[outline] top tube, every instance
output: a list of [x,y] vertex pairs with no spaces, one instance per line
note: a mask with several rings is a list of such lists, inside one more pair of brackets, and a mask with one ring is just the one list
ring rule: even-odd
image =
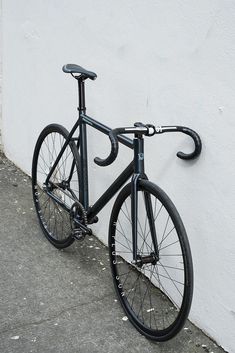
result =
[[[80,113],[80,117],[82,120],[82,122],[84,122],[94,128],[98,130],[107,135],[109,135],[110,131],[112,131],[112,129],[103,124],[96,120],[86,115],[87,114]],[[133,140],[127,137],[122,135],[118,135],[117,138],[119,142],[128,147],[132,149],[134,148],[134,145]]]

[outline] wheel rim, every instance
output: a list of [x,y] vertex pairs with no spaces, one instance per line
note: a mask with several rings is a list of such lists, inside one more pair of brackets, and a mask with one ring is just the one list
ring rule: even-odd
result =
[[143,191],[138,191],[138,218],[137,245],[139,257],[143,256],[144,258],[152,256],[153,261],[139,266],[131,264],[132,258],[131,211],[131,199],[129,190],[124,201],[120,206],[120,210],[113,219],[111,243],[111,264],[114,276],[116,288],[123,306],[132,322],[145,333],[150,336],[166,336],[182,322],[182,317],[189,308],[191,301],[191,295],[188,282],[189,278],[186,254],[184,240],[178,236],[179,231],[179,227],[173,213],[164,206],[162,201],[155,195],[151,194],[151,199],[158,243],[159,257],[159,261],[154,261],[154,248],[145,206]]
[[[52,131],[47,134],[41,142],[36,160],[36,167],[33,180],[34,198],[37,212],[41,223],[47,236],[53,241],[57,243],[62,243],[71,237],[71,221],[69,212],[74,202],[78,200],[79,196],[78,183],[78,172],[77,163],[74,163],[73,150],[71,144],[67,146],[49,181],[49,189],[45,184],[45,180],[61,149],[65,142],[67,136],[57,131]],[[48,195],[47,190],[61,203],[61,205]]]

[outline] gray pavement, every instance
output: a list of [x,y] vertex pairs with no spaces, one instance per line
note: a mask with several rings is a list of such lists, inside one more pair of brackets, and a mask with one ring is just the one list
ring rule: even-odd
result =
[[0,278],[0,353],[18,352],[23,353],[35,352],[96,353],[122,352],[161,353],[189,353],[193,352],[202,353],[209,352],[220,353],[225,352],[198,329],[188,322],[180,334],[170,341],[163,343],[153,343],[142,337],[128,321],[123,321],[124,314],[120,305],[117,301],[113,287],[109,264],[107,248],[94,237],[87,237],[83,242],[75,242],[70,248],[60,251],[53,247],[45,238],[38,224],[32,202],[30,178],[22,172],[0,154],[0,259],[1,263]]

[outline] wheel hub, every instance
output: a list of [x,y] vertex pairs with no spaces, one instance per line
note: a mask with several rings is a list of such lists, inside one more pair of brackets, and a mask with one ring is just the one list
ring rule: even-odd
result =
[[145,256],[137,255],[137,258],[136,265],[141,268],[144,264],[148,264],[150,263],[154,265],[156,265],[156,264],[159,259],[153,251],[152,253],[149,253],[151,254]]

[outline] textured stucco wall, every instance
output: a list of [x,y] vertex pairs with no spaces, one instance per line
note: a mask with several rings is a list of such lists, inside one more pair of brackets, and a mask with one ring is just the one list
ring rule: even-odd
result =
[[0,0],[0,152],[2,149],[2,114],[2,0]]
[[[70,128],[76,119],[76,82],[69,76],[62,73],[61,66],[72,61],[98,73],[98,79],[94,82],[87,82],[87,113],[114,127],[131,124],[136,121],[150,122],[159,125],[175,124],[189,126],[200,133],[203,143],[203,151],[200,159],[193,162],[183,162],[174,155],[179,149],[190,151],[192,145],[188,136],[164,135],[146,140],[146,165],[150,179],[158,183],[172,198],[180,212],[188,232],[193,254],[195,274],[195,290],[190,318],[228,351],[235,352],[235,303],[234,299],[235,285],[235,218],[234,214],[235,194],[235,118],[235,2],[224,0],[163,1],[123,0],[51,1],[3,0],[3,103],[3,140],[6,155],[24,170],[30,174],[33,147],[40,130],[49,122],[59,122]],[[91,165],[91,203],[98,196],[127,162],[130,153],[121,149],[117,164],[104,169]],[[104,156],[109,144],[106,138],[94,133],[90,138],[90,161],[95,155]],[[106,242],[110,206],[100,213],[100,221],[95,228],[97,234]]]

